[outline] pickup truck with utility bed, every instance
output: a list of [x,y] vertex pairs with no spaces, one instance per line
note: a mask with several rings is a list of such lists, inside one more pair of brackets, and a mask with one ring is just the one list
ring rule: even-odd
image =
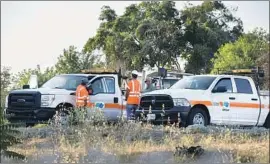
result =
[[198,75],[190,76],[180,80],[168,89],[152,91],[142,95],[140,105],[135,115],[135,119],[148,120],[158,123],[165,122],[169,119],[171,123],[176,122],[180,117],[182,127],[195,124],[200,124],[205,126],[210,124],[223,125],[257,126],[264,126],[268,128],[270,127],[269,102],[269,92],[265,92],[262,94],[254,81],[251,77],[235,75]]
[[119,119],[119,117],[125,116],[125,104],[124,97],[119,86],[119,74],[113,71],[90,71],[79,74],[64,74],[58,75],[52,78],[39,88],[35,89],[28,89],[14,90],[10,92],[6,98],[6,101],[4,114],[7,119],[11,122],[23,122],[27,124],[34,124],[40,122],[49,121],[47,120],[52,119],[56,112],[56,111],[60,111],[61,108],[66,108],[75,107],[76,103],[75,93],[77,87],[81,82],[82,79],[86,79],[89,81],[88,85],[91,85],[92,90],[92,94],[90,96],[90,104],[87,105],[90,107],[96,107],[101,108],[108,120],[114,121]]

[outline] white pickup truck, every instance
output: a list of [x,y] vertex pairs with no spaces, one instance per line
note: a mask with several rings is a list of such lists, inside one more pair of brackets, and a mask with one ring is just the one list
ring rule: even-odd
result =
[[[183,79],[174,84],[171,88],[162,90],[153,91],[142,95],[139,110],[136,111],[136,118],[142,118],[142,113],[150,118],[155,122],[162,122],[167,121],[169,116],[171,122],[176,122],[178,118],[178,113],[180,113],[181,124],[185,126],[196,124],[209,125],[207,124],[228,125],[257,126],[264,126],[268,128],[270,127],[269,102],[269,95],[261,95],[259,91],[258,91],[252,78],[244,76],[226,75],[197,75],[195,76],[190,76]],[[151,105],[151,113],[149,113],[149,108]],[[164,115],[160,113],[165,113]]]
[[58,75],[47,81],[44,85],[39,88],[35,89],[29,89],[15,90],[10,92],[6,98],[5,113],[6,118],[11,122],[16,122],[20,121],[31,124],[36,123],[42,121],[46,121],[54,116],[55,112],[60,109],[63,105],[68,108],[75,106],[75,92],[77,87],[80,83],[83,78],[89,80],[89,84],[93,90],[93,92],[90,96],[91,105],[102,109],[105,115],[108,119],[113,121],[118,120],[120,116],[125,116],[125,102],[118,81],[119,77],[118,74],[109,73],[105,74],[81,74],[66,74]]

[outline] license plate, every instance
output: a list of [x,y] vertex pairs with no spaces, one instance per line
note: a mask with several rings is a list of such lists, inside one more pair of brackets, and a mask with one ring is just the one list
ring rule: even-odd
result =
[[147,114],[147,120],[155,120],[156,116],[155,114]]

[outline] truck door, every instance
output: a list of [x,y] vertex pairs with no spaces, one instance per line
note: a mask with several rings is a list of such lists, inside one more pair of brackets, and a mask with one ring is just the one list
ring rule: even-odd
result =
[[[213,108],[213,113],[212,118],[211,118],[213,123],[226,125],[233,124],[233,116],[231,106],[231,102],[234,101],[235,93],[233,93],[234,89],[233,85],[232,84],[232,79],[230,78],[220,78],[212,90],[211,96]],[[220,87],[225,87],[226,89],[226,91],[222,92],[217,92],[217,89]]]
[[231,105],[233,109],[233,111],[237,124],[242,125],[256,125],[258,118],[260,110],[260,105],[259,96],[256,89],[254,82],[250,79],[241,77],[242,78],[234,78],[234,80],[236,87],[235,101]]
[[101,76],[97,76],[96,78],[92,79],[90,83],[93,90],[92,96],[91,94],[90,97],[90,102],[89,106],[98,108],[102,110],[106,118],[111,121],[115,121],[119,119],[122,115],[123,111],[123,103],[122,94],[119,86],[118,85],[118,77],[115,75],[103,75]]

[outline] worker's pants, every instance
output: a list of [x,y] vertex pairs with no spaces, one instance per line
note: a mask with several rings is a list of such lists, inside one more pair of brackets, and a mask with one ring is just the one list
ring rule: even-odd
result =
[[135,112],[138,106],[139,105],[134,105],[136,104],[132,105],[134,104],[127,104],[126,106],[127,120],[129,120],[133,117],[135,117]]

